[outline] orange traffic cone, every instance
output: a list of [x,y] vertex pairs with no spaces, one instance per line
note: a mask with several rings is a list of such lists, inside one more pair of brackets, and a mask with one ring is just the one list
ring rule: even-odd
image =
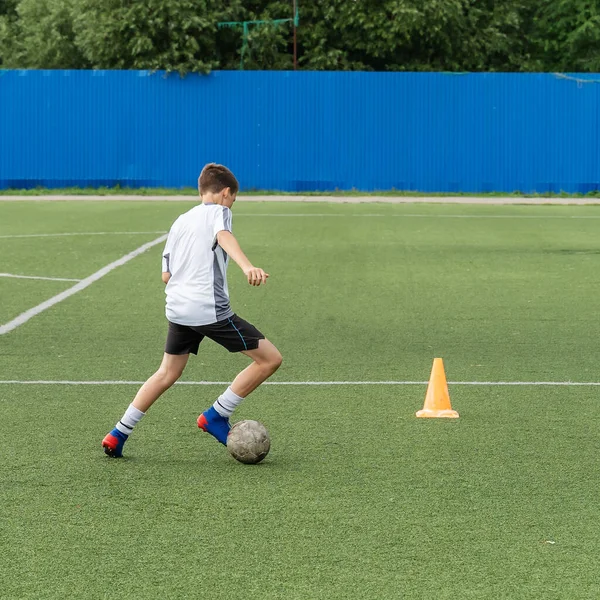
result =
[[442,358],[435,358],[434,360],[423,409],[416,413],[416,417],[427,418],[458,418],[459,414],[451,408],[448,388]]

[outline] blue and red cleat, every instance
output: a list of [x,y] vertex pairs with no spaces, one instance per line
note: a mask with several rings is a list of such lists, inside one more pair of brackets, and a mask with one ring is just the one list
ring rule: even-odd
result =
[[105,452],[109,457],[118,458],[123,456],[123,447],[125,442],[128,438],[128,436],[124,434],[115,427],[111,432],[106,435],[102,442],[102,446]]
[[220,443],[227,445],[227,437],[231,427],[228,418],[223,417],[218,413],[214,407],[210,407],[198,417],[197,422],[199,428],[215,437]]

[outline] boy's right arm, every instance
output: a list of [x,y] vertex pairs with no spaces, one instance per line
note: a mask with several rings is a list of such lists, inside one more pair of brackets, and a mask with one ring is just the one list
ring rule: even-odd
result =
[[174,236],[174,232],[177,221],[176,221],[171,228],[167,237],[166,243],[162,255],[162,273],[161,278],[163,283],[167,284],[171,276],[171,267],[170,269],[171,258]]
[[266,283],[266,280],[269,276],[263,269],[254,267],[245,255],[236,239],[230,231],[222,230],[217,233],[217,241],[219,245],[238,265],[242,270],[246,276],[249,284],[254,286],[258,286],[262,283]]

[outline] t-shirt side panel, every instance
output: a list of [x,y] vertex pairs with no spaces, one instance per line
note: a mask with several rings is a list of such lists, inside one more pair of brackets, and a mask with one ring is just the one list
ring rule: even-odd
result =
[[220,206],[214,210],[213,225],[213,251],[217,245],[217,234],[221,231],[225,231],[232,232],[232,214],[230,209],[224,206]]
[[171,268],[173,252],[175,241],[177,234],[177,225],[179,218],[173,224],[169,232],[165,246],[162,255],[162,272],[166,272],[171,273]]

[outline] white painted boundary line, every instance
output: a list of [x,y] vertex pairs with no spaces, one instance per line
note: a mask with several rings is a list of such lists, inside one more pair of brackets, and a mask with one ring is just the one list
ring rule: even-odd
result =
[[573,219],[600,219],[600,215],[475,215],[465,214],[461,215],[441,214],[403,214],[399,213],[389,214],[383,214],[369,213],[361,214],[357,213],[347,214],[319,213],[284,213],[246,214],[234,213],[234,217],[291,217],[295,218],[306,217],[330,217],[367,218],[427,218],[470,219]]
[[[290,386],[335,386],[358,385],[427,385],[428,381],[290,381],[286,382],[272,381],[266,381],[261,385]],[[142,385],[145,381],[125,381],[121,380],[89,381],[54,380],[0,380],[0,384],[45,385],[99,386],[106,385]],[[564,382],[556,381],[552,382],[546,381],[516,382],[500,381],[496,382],[486,381],[450,381],[447,385],[494,386],[600,386],[600,382],[574,382],[568,381]],[[231,381],[179,381],[175,385],[199,386],[222,385],[229,385]]]
[[70,288],[21,314],[11,321],[5,324],[0,326],[0,335],[8,333],[40,313],[80,291],[84,289],[116,268],[124,264],[156,245],[166,240],[167,236],[165,233],[158,238],[141,246],[135,250],[115,261],[111,263],[84,279],[80,281]]
[[51,233],[29,234],[0,235],[0,239],[30,238],[58,237],[77,236],[86,236],[109,235],[142,235],[159,234],[166,233],[163,231],[153,231],[141,232],[135,231],[137,232],[87,232],[65,233]]
[[49,277],[37,276],[32,276],[18,275],[6,273],[0,273],[0,277],[14,278],[21,279],[47,280],[54,281],[60,281],[77,282],[81,281],[80,279],[62,278]]

